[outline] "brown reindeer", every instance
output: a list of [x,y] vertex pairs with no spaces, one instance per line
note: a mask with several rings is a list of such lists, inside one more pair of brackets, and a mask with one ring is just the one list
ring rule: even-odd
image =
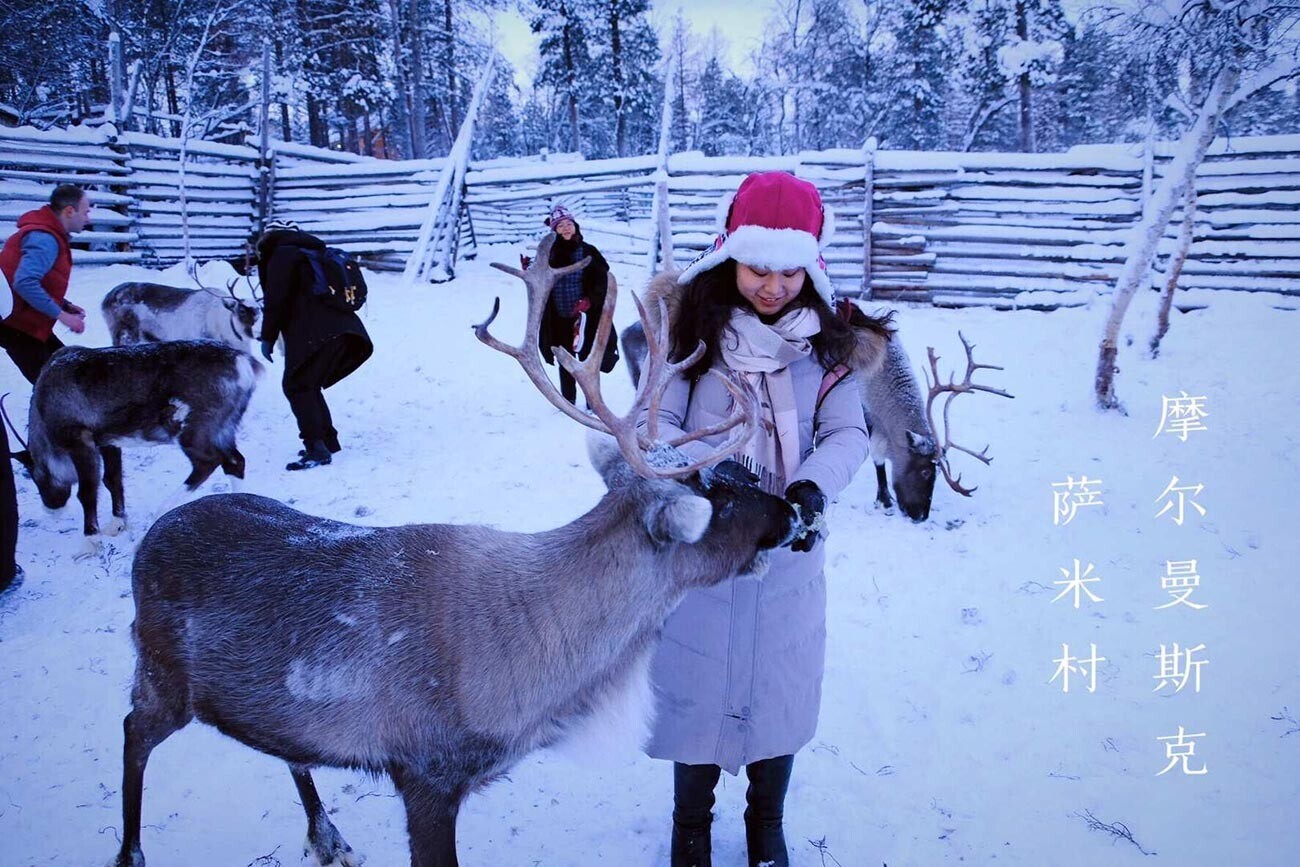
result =
[[632,409],[620,418],[600,396],[598,368],[611,327],[616,290],[612,276],[594,350],[584,365],[560,348],[555,353],[585,392],[594,417],[573,408],[547,379],[535,347],[542,308],[555,278],[585,265],[549,269],[550,235],[527,272],[504,267],[528,285],[528,327],[519,346],[507,346],[488,334],[491,319],[476,328],[480,340],[513,356],[551,402],[583,424],[612,435],[590,449],[609,490],[593,509],[568,525],[532,535],[476,526],[430,524],[383,528],[358,527],[306,515],[270,499],[241,495],[212,496],[163,515],[140,544],[133,570],[138,661],[125,733],[123,795],[124,833],[116,867],[141,867],[140,810],[145,764],[153,747],[195,718],[288,763],[308,818],[305,854],[320,865],[354,865],[358,861],[328,817],[309,774],[311,766],[345,766],[390,775],[404,802],[413,867],[456,866],[455,822],[462,800],[532,751],[564,740],[586,724],[627,704],[624,696],[648,697],[648,661],[662,623],[688,589],[764,571],[767,550],[789,542],[799,524],[787,502],[703,467],[739,449],[756,422],[753,390],[731,381],[739,408],[727,424],[738,433],[704,460],[690,463],[674,448],[685,442],[657,442],[653,429],[638,435],[637,420],[654,409],[667,382],[696,357],[668,364],[665,336],[659,334]]

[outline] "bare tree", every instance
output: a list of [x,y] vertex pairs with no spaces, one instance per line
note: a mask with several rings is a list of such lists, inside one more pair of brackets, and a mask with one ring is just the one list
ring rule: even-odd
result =
[[1160,242],[1166,234],[1174,209],[1188,197],[1194,178],[1224,114],[1250,96],[1282,80],[1300,75],[1300,44],[1297,40],[1300,9],[1266,0],[1185,0],[1172,16],[1158,3],[1149,3],[1127,17],[1131,33],[1144,50],[1156,47],[1168,63],[1184,62],[1193,80],[1207,83],[1192,124],[1175,147],[1173,158],[1149,199],[1129,241],[1126,260],[1115,287],[1111,310],[1101,339],[1094,386],[1099,408],[1123,410],[1114,388],[1119,330],[1126,312],[1139,286],[1145,281]]

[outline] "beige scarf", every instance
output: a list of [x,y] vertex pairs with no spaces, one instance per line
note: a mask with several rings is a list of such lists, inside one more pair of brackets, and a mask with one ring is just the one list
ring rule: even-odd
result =
[[762,487],[769,492],[782,494],[787,481],[799,467],[801,455],[798,416],[790,364],[809,355],[813,349],[808,339],[820,331],[820,320],[813,308],[803,307],[786,313],[771,325],[766,324],[751,310],[737,307],[722,334],[721,357],[726,366],[743,375],[755,389],[760,401],[761,428],[736,458],[759,476]]

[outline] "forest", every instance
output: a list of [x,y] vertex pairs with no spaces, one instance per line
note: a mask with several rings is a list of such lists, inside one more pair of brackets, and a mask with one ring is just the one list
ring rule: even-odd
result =
[[[730,68],[727,32],[696,33],[686,15],[657,12],[644,0],[349,0],[0,0],[0,25],[12,42],[0,61],[0,123],[46,128],[115,122],[119,129],[236,143],[257,129],[265,77],[273,137],[391,159],[444,156],[451,147],[497,34],[493,16],[508,10],[523,16],[540,45],[535,75],[522,87],[510,63],[499,57],[474,131],[475,159],[564,151],[595,158],[652,153],[657,147],[666,85],[671,88],[671,149],[717,155],[775,155],[838,147],[859,148],[872,137],[882,149],[1053,152],[1079,144],[1177,137],[1201,104],[1225,49],[1224,36],[1205,23],[1227,6],[1251,12],[1244,29],[1267,45],[1242,62],[1264,67],[1294,41],[1295,13],[1284,6],[1247,2],[1084,6],[1051,0],[779,0],[765,5],[761,43],[751,46],[746,70]],[[1222,118],[1226,135],[1272,134],[1300,129],[1294,62]]]

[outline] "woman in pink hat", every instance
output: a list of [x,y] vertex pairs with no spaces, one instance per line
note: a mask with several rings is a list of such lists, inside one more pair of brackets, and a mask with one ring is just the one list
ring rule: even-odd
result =
[[[658,420],[665,437],[717,424],[731,414],[732,400],[719,378],[704,375],[711,369],[740,374],[756,388],[765,424],[737,457],[712,470],[727,483],[754,483],[795,503],[808,530],[803,538],[772,552],[768,572],[761,580],[739,579],[689,593],[667,622],[651,671],[660,701],[647,754],[675,762],[671,864],[675,867],[710,867],[713,790],[723,770],[736,775],[744,765],[749,782],[745,820],[749,865],[789,865],[783,830],[784,802],[795,753],[814,736],[819,711],[825,644],[824,511],[849,482],[868,454],[868,436],[854,370],[872,370],[881,361],[889,332],[886,321],[870,319],[854,308],[853,326],[834,312],[833,293],[821,254],[830,234],[830,217],[815,186],[784,172],[750,174],[725,206],[723,229],[711,247],[679,275],[661,274],[650,284],[648,309],[657,312],[659,297],[668,301],[672,358],[686,357],[703,339],[706,355],[667,388]],[[725,435],[683,446],[691,458],[708,453]]]

